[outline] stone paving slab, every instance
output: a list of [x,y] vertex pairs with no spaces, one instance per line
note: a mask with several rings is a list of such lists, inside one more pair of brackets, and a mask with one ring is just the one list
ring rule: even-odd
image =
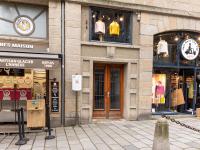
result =
[[[16,146],[15,144],[18,140],[18,135],[0,135],[0,150],[151,150],[153,145],[154,131],[156,120],[136,121],[114,120],[116,121],[96,122],[97,123],[73,127],[63,127],[55,128],[52,134],[56,136],[56,138],[51,140],[45,140],[46,132],[34,133],[29,133],[25,135],[29,138],[29,140],[26,145],[20,146]],[[171,122],[169,122],[169,136],[170,146],[171,150],[200,150],[200,133],[185,128],[181,126]],[[194,118],[182,118],[178,120],[180,121],[197,128],[200,129],[200,119]]]

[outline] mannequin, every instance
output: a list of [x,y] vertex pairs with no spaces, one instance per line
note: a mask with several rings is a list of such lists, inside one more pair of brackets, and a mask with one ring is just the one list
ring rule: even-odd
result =
[[99,35],[99,40],[102,41],[103,40],[103,36],[105,33],[105,24],[102,20],[102,18],[100,15],[99,19],[95,24],[95,33]]

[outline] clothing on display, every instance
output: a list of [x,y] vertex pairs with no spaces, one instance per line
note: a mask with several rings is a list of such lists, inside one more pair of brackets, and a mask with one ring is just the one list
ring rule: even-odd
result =
[[160,102],[161,104],[165,104],[165,99],[164,94],[162,97],[161,95]]
[[109,34],[111,35],[115,35],[119,36],[120,32],[120,26],[118,22],[114,21],[109,25]]
[[172,102],[171,106],[174,107],[180,105],[185,104],[185,102],[182,88],[178,88],[180,89],[175,89],[172,93]]
[[95,24],[95,33],[98,34],[105,34],[105,24],[102,20],[98,20]]
[[156,95],[164,95],[165,92],[164,87],[163,85],[156,85],[155,92]]
[[165,95],[165,90],[163,85],[156,85],[155,90],[155,103],[158,104],[164,104],[165,102],[165,98],[164,93]]
[[168,43],[164,40],[160,40],[157,46],[157,54],[165,54],[163,55],[168,56]]
[[193,99],[194,94],[193,90],[194,86],[193,81],[189,83],[189,89],[188,94],[188,98]]

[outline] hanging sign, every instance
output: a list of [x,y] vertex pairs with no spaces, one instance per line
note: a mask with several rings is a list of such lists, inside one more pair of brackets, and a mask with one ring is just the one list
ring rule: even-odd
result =
[[59,82],[57,82],[53,81],[52,83],[51,81],[51,112],[59,112]]
[[80,75],[72,75],[72,90],[75,91],[81,91],[82,89],[82,76]]
[[191,39],[188,39],[184,41],[181,47],[181,52],[183,57],[188,60],[192,60],[196,59],[199,53],[199,48],[198,44],[195,40]]

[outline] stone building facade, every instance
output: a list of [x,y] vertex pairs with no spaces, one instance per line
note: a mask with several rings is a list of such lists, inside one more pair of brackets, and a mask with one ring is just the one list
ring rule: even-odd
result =
[[[59,113],[51,113],[52,122],[56,125],[61,125],[61,116],[66,118],[64,120],[66,125],[72,124],[75,116],[75,92],[72,91],[72,74],[78,74],[82,75],[82,91],[79,92],[78,97],[78,110],[81,123],[91,123],[93,118],[123,118],[129,120],[137,120],[150,118],[152,113],[152,84],[153,62],[154,36],[156,34],[168,31],[185,30],[199,32],[200,26],[200,12],[199,10],[200,2],[196,0],[188,2],[187,0],[126,0],[122,1],[116,0],[68,0],[64,1],[56,0],[31,0],[27,1],[23,0],[9,0],[9,3],[23,3],[35,5],[42,5],[48,7],[48,28],[49,34],[48,38],[49,50],[50,53],[62,54],[62,43],[64,39],[64,54],[65,80],[66,81],[61,81],[61,74],[56,71],[50,71],[50,78],[57,77],[60,83],[64,82],[65,86],[65,104],[61,102],[62,97],[60,93]],[[126,43],[120,42],[112,42],[93,40],[91,36],[92,25],[91,21],[92,17],[91,10],[93,8],[107,9],[104,11],[112,10],[131,13],[130,18],[131,22],[129,26],[130,41]],[[120,114],[111,116],[108,113],[116,110],[107,108],[111,106],[111,102],[108,102],[109,99],[104,97],[105,101],[104,105],[106,112],[100,112],[94,115],[94,105],[95,85],[95,65],[99,66],[97,64],[107,65],[111,68],[112,65],[119,65],[123,66],[122,81],[120,81],[121,86],[120,105]],[[65,114],[61,113],[61,108],[64,107]],[[64,21],[64,30],[61,27]],[[64,15],[64,19],[63,21],[62,15]],[[61,13],[64,9],[64,14]],[[62,35],[64,31],[64,38]]]

